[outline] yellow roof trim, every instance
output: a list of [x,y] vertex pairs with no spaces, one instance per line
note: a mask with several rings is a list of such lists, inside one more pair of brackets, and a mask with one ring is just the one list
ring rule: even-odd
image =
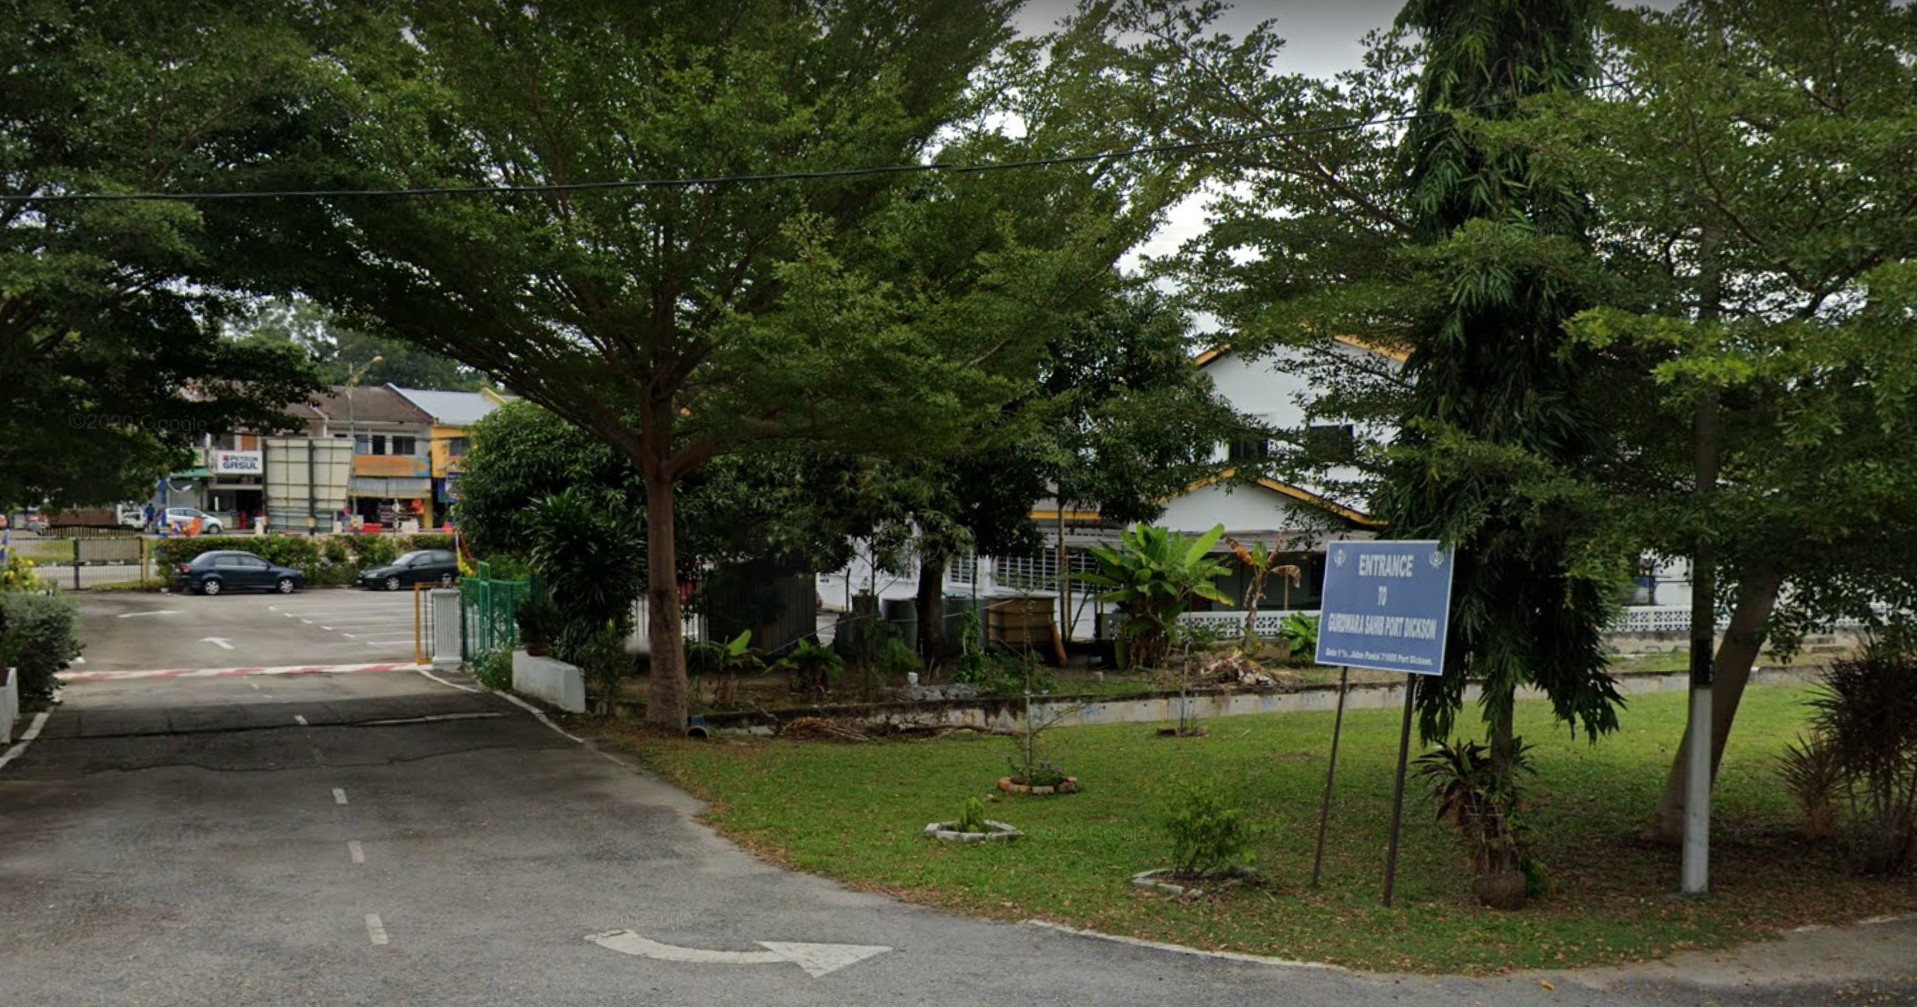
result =
[[[1385,528],[1385,522],[1357,510],[1330,500],[1313,492],[1268,478],[1260,477],[1254,483],[1259,487],[1323,509],[1361,526],[1372,528]],[[1214,475],[1203,478],[1189,485],[1184,492],[1189,493],[1231,479],[1236,473],[1235,467],[1225,469]]]
[[[1101,514],[1096,511],[1066,510],[1064,514],[1064,521],[1071,522],[1094,523],[1102,520]],[[1031,511],[1029,517],[1034,520],[1049,521],[1058,521],[1059,513],[1057,509]]]
[[1219,358],[1231,352],[1230,346],[1222,344],[1199,353],[1193,360],[1194,367],[1202,369]]
[[1387,346],[1371,342],[1354,336],[1344,335],[1337,335],[1332,338],[1337,342],[1389,358],[1399,363],[1405,363],[1409,356],[1409,351],[1402,348]]

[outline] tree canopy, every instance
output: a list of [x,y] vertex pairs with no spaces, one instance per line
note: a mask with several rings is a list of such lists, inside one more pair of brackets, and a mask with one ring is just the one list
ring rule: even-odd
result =
[[[327,44],[346,111],[340,155],[322,162],[330,184],[369,188],[463,185],[540,186],[474,197],[333,200],[303,228],[274,236],[302,254],[301,288],[351,323],[465,361],[613,446],[638,467],[646,484],[653,672],[648,719],[675,728],[686,714],[675,570],[674,486],[712,459],[757,447],[802,445],[878,453],[936,454],[960,442],[980,414],[1013,395],[1045,333],[1105,283],[1112,262],[1149,230],[1168,193],[1153,161],[1079,164],[1019,173],[830,175],[841,168],[1075,153],[1125,145],[1124,125],[1085,114],[1100,80],[1077,71],[1069,33],[1044,60],[1036,44],[1010,44],[1010,4],[995,0],[877,5],[576,4],[560,10],[448,1],[334,23]],[[753,183],[590,188],[623,179],[705,179],[725,175],[769,176]],[[1017,117],[1015,135],[989,112]]]
[[239,309],[233,291],[239,263],[258,251],[239,238],[233,207],[172,202],[64,202],[50,197],[172,188],[203,191],[272,185],[279,160],[312,127],[297,97],[309,89],[313,71],[297,38],[228,6],[193,2],[160,6],[106,1],[81,12],[55,3],[14,10],[0,45],[0,190],[30,197],[0,207],[0,505],[107,503],[142,496],[155,477],[188,461],[186,449],[203,434],[238,428],[271,428],[284,420],[279,410],[314,387],[314,372],[292,350],[222,339],[222,321]]

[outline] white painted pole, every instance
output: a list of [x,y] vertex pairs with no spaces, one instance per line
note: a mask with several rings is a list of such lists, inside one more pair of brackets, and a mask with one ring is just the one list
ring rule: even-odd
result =
[[1685,803],[1681,876],[1681,892],[1686,895],[1702,895],[1709,889],[1709,847],[1710,831],[1712,728],[1712,689],[1707,685],[1690,689],[1689,732],[1685,786]]

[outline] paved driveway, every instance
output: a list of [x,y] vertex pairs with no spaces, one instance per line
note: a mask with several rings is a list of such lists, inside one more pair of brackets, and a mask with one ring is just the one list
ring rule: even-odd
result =
[[1917,934],[1910,924],[1805,938],[1794,961],[1777,948],[1715,966],[1710,985],[1667,982],[1668,968],[1487,981],[1371,976],[1172,953],[1023,925],[960,919],[775,868],[753,859],[694,822],[696,802],[622,762],[570,741],[504,700],[402,672],[118,680],[75,683],[39,738],[0,775],[0,1002],[25,1005],[104,1004],[697,1005],[1098,1004],[1636,1004],[1917,1002],[1916,956],[1901,959],[1904,979],[1743,985],[1768,958],[1817,974],[1883,972]]
[[163,669],[300,666],[408,662],[414,660],[414,598],[411,591],[393,593],[343,589],[315,589],[292,594],[224,594],[217,596],[121,593],[71,595],[80,606],[85,663],[75,669],[87,673]]

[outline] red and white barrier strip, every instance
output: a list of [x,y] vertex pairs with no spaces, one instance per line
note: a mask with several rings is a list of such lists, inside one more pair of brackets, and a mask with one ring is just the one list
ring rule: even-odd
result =
[[65,682],[111,681],[162,678],[212,678],[216,677],[367,673],[411,670],[416,667],[412,662],[398,663],[311,665],[270,667],[194,668],[113,671],[71,670],[59,672],[56,677]]

